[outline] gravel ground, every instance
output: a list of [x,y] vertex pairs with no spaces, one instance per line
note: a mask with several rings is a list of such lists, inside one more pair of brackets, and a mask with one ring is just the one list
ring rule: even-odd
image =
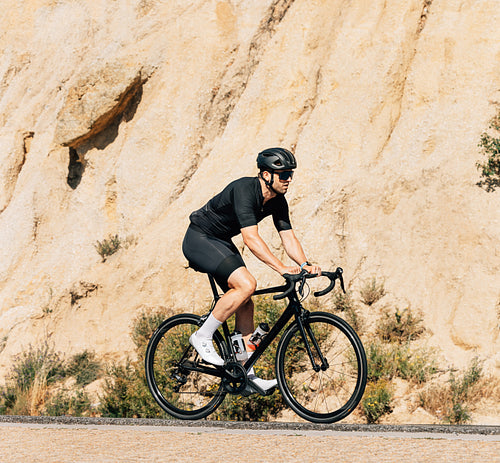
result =
[[0,461],[5,462],[186,462],[200,463],[246,461],[273,462],[399,462],[500,462],[500,427],[392,426],[321,425],[290,423],[217,423],[204,421],[191,423],[156,420],[122,420],[25,417],[0,417]]

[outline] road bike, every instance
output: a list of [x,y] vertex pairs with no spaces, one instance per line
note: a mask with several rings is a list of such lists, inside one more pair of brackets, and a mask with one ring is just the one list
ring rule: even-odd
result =
[[[257,290],[254,295],[274,294],[274,300],[288,298],[288,305],[269,332],[244,364],[238,362],[227,322],[222,323],[222,332],[216,331],[213,338],[215,348],[225,362],[223,366],[217,366],[204,362],[189,342],[189,336],[201,326],[210,313],[203,316],[188,313],[178,314],[167,319],[159,326],[150,339],[146,352],[145,365],[147,383],[154,398],[161,408],[175,418],[189,420],[202,419],[213,413],[222,402],[227,394],[246,395],[248,380],[247,373],[285,327],[276,350],[275,368],[278,387],[287,405],[301,417],[309,421],[319,423],[333,423],[345,418],[355,409],[362,397],[366,385],[367,363],[364,348],[357,334],[345,320],[329,312],[306,310],[302,304],[308,279],[318,277],[303,271],[296,275],[284,274],[285,284]],[[315,297],[323,296],[333,290],[337,279],[345,293],[342,270],[339,266],[335,272],[322,272],[321,277],[329,278],[329,285],[324,289],[313,293]],[[209,274],[209,279],[214,297],[210,312],[220,297],[214,278]]]

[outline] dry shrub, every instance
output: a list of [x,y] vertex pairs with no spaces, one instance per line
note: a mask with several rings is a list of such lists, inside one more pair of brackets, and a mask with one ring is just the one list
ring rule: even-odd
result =
[[463,424],[469,422],[471,419],[470,413],[481,396],[485,391],[485,386],[479,387],[483,384],[482,377],[482,363],[478,358],[474,358],[468,367],[457,376],[455,372],[451,371],[447,383],[440,385],[434,385],[421,392],[419,395],[420,404],[423,408],[437,417],[444,422],[452,424]]
[[375,277],[372,277],[371,280],[366,280],[360,290],[360,297],[362,302],[367,305],[370,306],[380,300],[386,293],[384,285],[384,282],[378,283]]
[[423,319],[420,313],[414,314],[409,307],[401,312],[398,308],[392,314],[390,311],[386,310],[382,319],[377,329],[377,335],[382,339],[389,342],[406,343],[416,339],[424,333],[425,329],[423,325]]
[[342,312],[345,319],[357,333],[358,335],[362,334],[364,327],[364,322],[362,317],[357,306],[353,299],[352,294],[349,290],[345,294],[341,291],[336,291],[333,302],[335,311]]

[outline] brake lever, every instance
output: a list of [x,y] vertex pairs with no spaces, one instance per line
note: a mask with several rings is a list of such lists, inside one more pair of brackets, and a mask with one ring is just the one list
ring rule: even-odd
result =
[[301,297],[303,297],[304,293],[304,289],[306,277],[304,273],[300,281],[299,290],[298,290]]
[[300,281],[299,292],[302,298],[303,294],[303,290],[306,278],[311,278],[317,276],[317,274],[310,274],[304,270],[299,274],[285,274],[283,275],[287,281],[287,288],[282,294],[274,295],[273,298],[275,300],[279,300],[284,298],[290,295],[294,290],[296,286],[296,283]]
[[340,285],[342,290],[344,293],[345,294],[346,292],[344,284],[343,275],[342,277],[343,271],[343,269],[339,267],[338,267],[335,272],[337,276],[337,277],[340,281]]

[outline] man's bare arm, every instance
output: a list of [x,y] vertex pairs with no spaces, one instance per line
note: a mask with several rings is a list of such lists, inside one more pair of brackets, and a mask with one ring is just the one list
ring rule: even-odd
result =
[[[301,244],[295,234],[292,228],[289,230],[284,230],[279,233],[285,250],[288,256],[300,266],[306,262],[308,262]],[[310,273],[316,273],[321,274],[321,268],[316,265],[307,265],[303,267]]]
[[271,251],[258,232],[258,225],[246,227],[241,229],[241,233],[245,244],[256,257],[280,274],[288,273],[295,274],[300,272],[300,268],[295,266],[285,266]]

